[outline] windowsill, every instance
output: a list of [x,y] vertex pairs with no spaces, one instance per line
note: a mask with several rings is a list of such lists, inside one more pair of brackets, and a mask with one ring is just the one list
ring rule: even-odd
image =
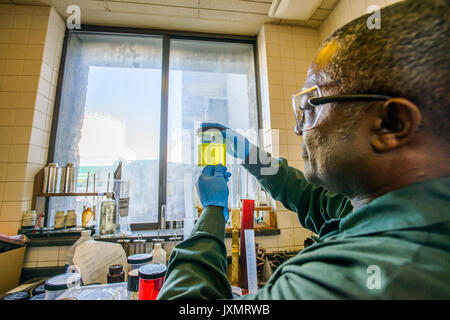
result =
[[[27,244],[27,247],[38,247],[61,246],[70,246],[78,240],[80,236],[77,234],[35,234]],[[124,237],[127,239],[133,240],[138,239],[139,235],[141,235],[143,239],[150,241],[158,237],[158,230],[140,230],[138,231],[133,231],[131,236]],[[280,230],[276,228],[263,228],[265,229],[255,228],[255,236],[271,236],[280,234]],[[175,230],[177,235],[183,237],[183,229],[176,229],[174,230],[161,230],[159,233],[159,238],[167,241],[170,238],[174,236]],[[112,237],[100,237],[97,235],[91,236],[96,240],[111,242],[115,242],[123,237],[114,236]],[[226,231],[225,238],[231,238],[231,231]]]

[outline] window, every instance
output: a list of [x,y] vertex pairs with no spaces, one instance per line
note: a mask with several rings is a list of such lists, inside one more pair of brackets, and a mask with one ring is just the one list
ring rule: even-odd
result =
[[[130,182],[130,194],[129,221],[134,229],[157,228],[164,207],[169,221],[181,221],[187,217],[196,217],[196,204],[195,183],[202,168],[196,165],[197,143],[195,133],[196,126],[202,122],[218,122],[245,133],[253,143],[257,143],[258,122],[256,82],[253,39],[241,40],[194,37],[189,37],[165,33],[137,34],[114,32],[102,33],[86,31],[68,31],[67,43],[59,105],[56,109],[57,122],[48,162],[56,162],[62,165],[72,162],[79,166],[77,192],[85,192],[88,171],[91,181],[89,192],[93,191],[92,179],[94,172],[96,177],[95,192],[103,192],[107,189],[108,172],[111,176],[110,188],[111,192],[113,171],[121,160],[123,168],[122,179]],[[238,205],[239,198],[254,197],[256,188],[254,180],[247,177],[235,159],[227,157],[227,166],[232,174],[230,181],[230,206]],[[49,221],[53,221],[54,214],[61,206],[74,208],[79,212],[89,199],[79,197],[73,198],[52,198],[49,207]]]

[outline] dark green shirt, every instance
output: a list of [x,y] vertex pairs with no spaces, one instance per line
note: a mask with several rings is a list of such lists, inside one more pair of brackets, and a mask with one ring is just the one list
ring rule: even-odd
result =
[[[297,212],[301,225],[319,235],[315,243],[278,267],[266,285],[255,294],[243,296],[242,299],[450,299],[450,177],[420,182],[386,194],[353,212],[351,203],[345,198],[308,183],[301,172],[288,166],[286,159],[279,159],[280,168],[277,174],[269,176],[260,176],[260,165],[246,165],[247,170],[254,175],[265,189],[288,209]],[[203,211],[189,238],[175,247],[170,258],[165,282],[158,299],[232,299],[231,288],[226,276],[227,265],[224,241],[225,223],[221,208],[209,207]]]

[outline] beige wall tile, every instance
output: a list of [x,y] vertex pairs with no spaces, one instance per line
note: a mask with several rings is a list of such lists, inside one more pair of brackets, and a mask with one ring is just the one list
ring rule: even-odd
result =
[[28,145],[10,145],[9,151],[8,162],[11,163],[27,163],[28,161],[28,155],[29,149]]
[[41,66],[42,64],[40,60],[26,60],[25,62],[24,60],[23,70],[22,74],[24,75],[31,76],[39,76],[41,73]]
[[[0,163],[6,162],[8,161],[8,157],[10,146],[9,144],[0,144]],[[1,178],[0,181],[2,181]],[[1,131],[0,133],[1,135]]]
[[13,126],[14,124],[14,122],[16,111],[15,109],[0,109],[0,126]]
[[37,261],[36,266],[37,268],[50,267],[58,266],[58,260],[53,260],[51,261]]
[[36,99],[36,92],[21,92],[18,96],[17,108],[20,109],[33,109],[35,105]]
[[33,122],[34,109],[17,109],[16,114],[16,116],[14,124],[16,126],[31,126]]
[[11,92],[0,92],[0,108],[15,109],[17,106],[19,95],[19,93]]
[[12,140],[13,130],[15,128],[11,127],[0,127],[0,144],[10,144]]
[[0,233],[3,233],[9,235],[15,235],[17,234],[17,230],[19,230],[21,226],[21,222],[19,221],[1,221],[0,226]]
[[0,222],[5,221],[17,221],[22,220],[23,214],[22,206],[22,202],[20,201],[16,201],[10,202],[4,201],[2,205],[0,212]]
[[309,229],[301,228],[294,228],[293,231],[294,240],[294,244],[297,246],[302,246],[304,242],[305,239],[311,236],[311,231],[307,230]]
[[30,143],[31,133],[31,126],[29,127],[14,127],[12,136],[11,143],[16,144],[23,144],[27,145]]
[[5,75],[9,75],[18,76],[22,75],[24,64],[24,60],[6,60],[6,61],[3,73]]
[[26,55],[26,59],[31,60],[41,60],[43,56],[44,48],[43,44],[28,44],[27,47]]
[[26,262],[35,262],[37,261],[39,248],[33,247],[29,248],[27,248],[25,253],[24,260]]
[[0,91],[9,92],[19,92],[21,88],[21,76],[20,76],[14,75],[16,76],[4,76],[2,81],[1,84]]
[[58,261],[59,247],[39,247],[37,260],[38,262],[47,261]]

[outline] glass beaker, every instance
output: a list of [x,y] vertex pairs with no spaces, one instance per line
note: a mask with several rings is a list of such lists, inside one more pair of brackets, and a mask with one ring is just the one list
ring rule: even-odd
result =
[[217,126],[201,126],[197,131],[198,159],[198,166],[202,166],[222,164],[224,167],[226,164],[226,143],[225,138],[222,133],[224,128]]

